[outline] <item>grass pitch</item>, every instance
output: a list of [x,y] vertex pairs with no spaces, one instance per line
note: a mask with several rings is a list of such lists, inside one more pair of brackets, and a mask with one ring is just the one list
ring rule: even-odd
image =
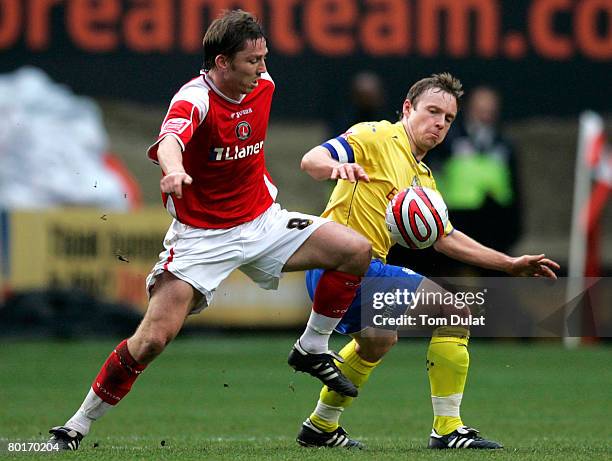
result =
[[[521,460],[612,460],[612,430],[609,422],[612,411],[612,350],[609,346],[587,347],[569,351],[556,344],[528,343],[472,342],[470,372],[462,409],[463,421],[480,429],[485,436],[501,441],[507,448],[492,453],[472,450],[436,452],[425,449],[432,418],[425,364],[426,340],[402,340],[376,371],[353,406],[346,411],[341,422],[351,435],[367,443],[368,450],[355,452],[339,449],[303,449],[293,441],[298,429],[316,402],[319,386],[311,376],[293,373],[285,363],[294,336],[262,335],[254,336],[209,336],[176,340],[146,371],[123,402],[95,425],[78,452],[53,455],[68,459],[105,461],[170,459],[175,460],[380,460],[384,459]],[[49,454],[6,452],[7,442],[45,442],[47,428],[63,423],[77,409],[100,365],[118,340],[91,342],[5,342],[0,345],[0,456],[15,459],[49,459]],[[344,338],[335,339],[333,347],[340,348]]]

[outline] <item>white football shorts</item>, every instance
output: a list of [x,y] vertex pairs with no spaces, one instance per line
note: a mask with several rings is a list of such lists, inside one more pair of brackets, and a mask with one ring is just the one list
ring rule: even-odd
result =
[[317,228],[331,220],[297,212],[290,212],[281,208],[279,204],[275,203],[261,215],[252,221],[227,229],[204,229],[192,227],[173,220],[164,239],[165,250],[160,253],[160,260],[153,268],[146,280],[146,286],[149,294],[157,276],[165,271],[188,283],[204,295],[201,302],[190,312],[196,314],[209,305],[218,286],[234,269],[239,269],[261,287],[265,289],[277,289],[282,270],[287,261]]

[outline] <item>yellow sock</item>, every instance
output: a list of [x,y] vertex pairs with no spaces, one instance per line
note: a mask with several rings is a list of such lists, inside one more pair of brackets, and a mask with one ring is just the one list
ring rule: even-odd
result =
[[446,435],[463,425],[460,415],[460,407],[467,376],[469,364],[469,354],[467,349],[468,341],[468,330],[458,331],[450,331],[440,328],[435,331],[429,346],[427,356],[427,367],[431,390],[432,403],[434,414],[433,427],[439,435]]
[[[323,431],[330,432],[336,429],[339,425],[339,419],[343,410],[351,404],[354,398],[345,396],[330,390],[327,386],[323,386],[317,406],[311,415],[310,418],[314,425]],[[373,362],[369,362],[362,359],[355,350],[356,344],[355,340],[351,340],[339,353],[344,360],[342,364],[336,363],[343,374],[355,384],[358,388],[365,384],[373,370],[382,361]]]

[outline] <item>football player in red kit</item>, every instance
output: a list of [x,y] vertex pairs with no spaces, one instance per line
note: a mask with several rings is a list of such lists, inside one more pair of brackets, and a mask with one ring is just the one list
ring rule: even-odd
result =
[[[208,306],[218,285],[236,268],[265,289],[276,289],[282,272],[319,268],[326,269],[314,296],[313,309],[304,332],[291,351],[288,362],[294,369],[312,374],[329,387],[344,395],[356,397],[357,389],[339,370],[333,359],[343,361],[337,354],[328,350],[328,338],[351,303],[370,261],[370,243],[358,233],[327,219],[284,210],[275,202],[276,191],[264,162],[265,141],[274,83],[266,69],[267,42],[259,24],[251,14],[237,10],[226,12],[211,24],[204,37],[204,70],[176,93],[165,116],[158,139],[148,150],[149,158],[160,165],[163,175],[160,184],[164,205],[174,219],[164,239],[164,249],[146,281],[150,298],[147,312],[133,336],[119,343],[102,366],[80,408],[64,425],[52,428],[50,441],[62,449],[77,449],[92,423],[120,401],[130,390],[135,380],[179,332],[186,317]],[[338,165],[337,177],[359,174],[346,165]]]

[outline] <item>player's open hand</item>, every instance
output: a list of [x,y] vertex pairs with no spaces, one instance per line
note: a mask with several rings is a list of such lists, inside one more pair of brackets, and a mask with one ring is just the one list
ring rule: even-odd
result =
[[559,264],[545,257],[544,253],[539,255],[524,255],[519,257],[513,258],[512,264],[509,273],[515,276],[520,276],[543,277],[556,280],[557,277],[554,271],[560,269]]
[[370,181],[368,176],[360,165],[356,163],[345,163],[343,164],[338,164],[338,166],[333,166],[331,174],[330,179],[340,179],[347,180],[352,183],[356,182],[358,180],[362,180],[366,182]]
[[170,194],[174,195],[176,198],[181,199],[182,195],[183,184],[187,185],[192,184],[193,180],[187,173],[183,172],[172,172],[167,174],[161,179],[160,184],[160,188],[163,193]]

